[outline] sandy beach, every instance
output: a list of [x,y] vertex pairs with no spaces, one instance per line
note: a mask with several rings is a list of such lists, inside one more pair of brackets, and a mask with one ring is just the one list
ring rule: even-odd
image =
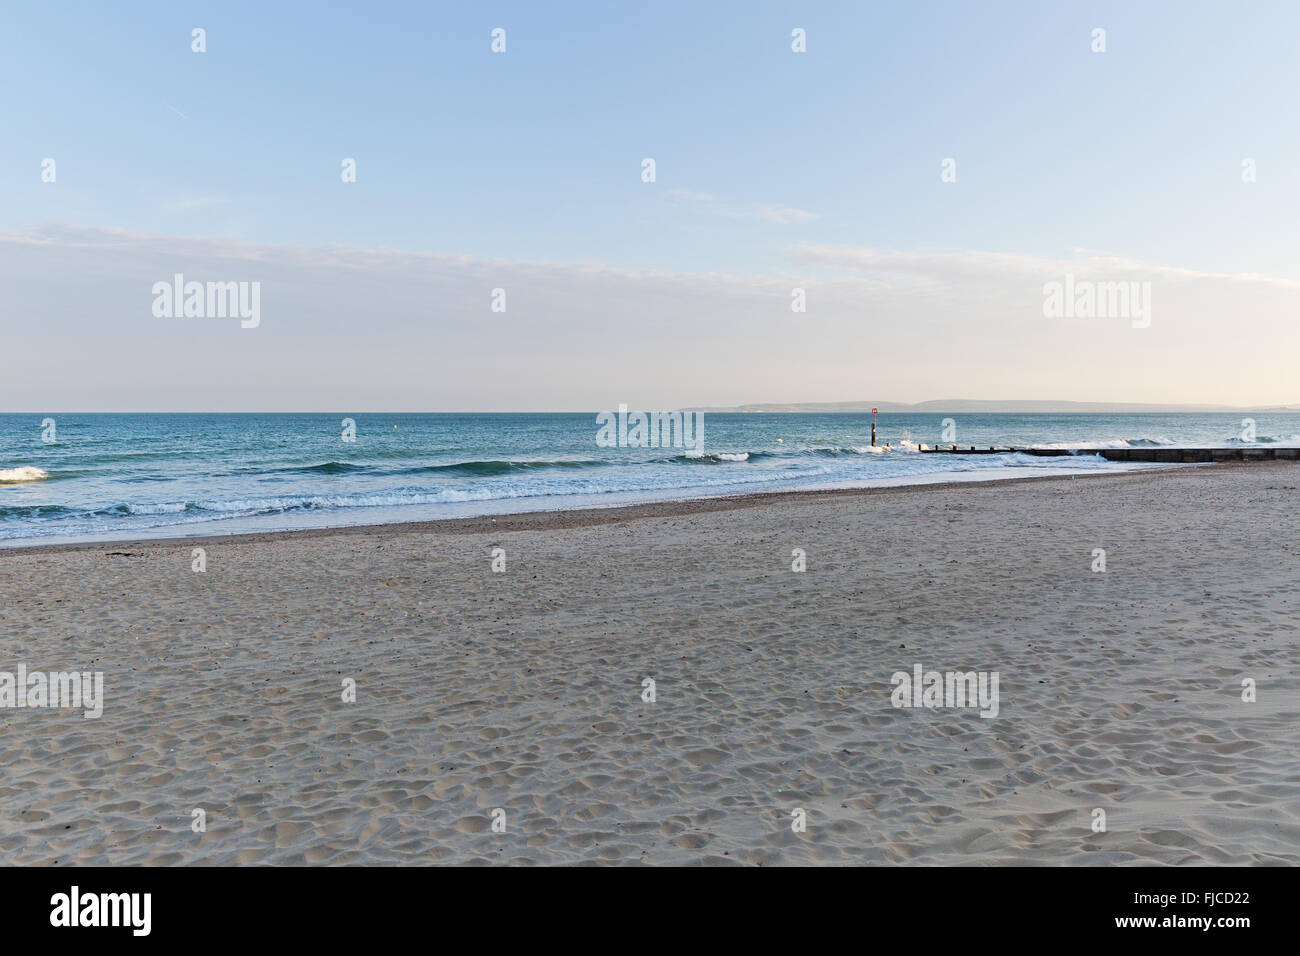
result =
[[[1299,468],[1279,463],[1182,468],[1136,474],[755,497],[331,531],[0,551],[1,669],[103,671],[103,716],[88,720],[79,710],[0,709],[0,857],[8,864],[1146,864],[1300,864],[1300,645],[1296,642]],[[894,707],[890,675],[922,669],[999,672],[997,716],[966,708]],[[206,550],[206,571],[192,571],[194,547]],[[792,572],[793,549],[806,552],[806,571]],[[1256,701],[1242,701],[1245,678],[1256,682]],[[505,572],[492,570],[494,548],[504,549]],[[793,811],[805,811],[806,831],[792,830]],[[355,702],[343,701],[345,679],[355,680]]]

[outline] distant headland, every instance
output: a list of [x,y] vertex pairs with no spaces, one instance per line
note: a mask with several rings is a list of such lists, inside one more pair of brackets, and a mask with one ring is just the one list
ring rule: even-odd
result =
[[874,407],[882,414],[955,412],[997,414],[1052,414],[1193,413],[1288,412],[1300,411],[1300,404],[1264,406],[1237,406],[1214,404],[1178,404],[1087,402],[1040,400],[993,400],[947,399],[912,403],[876,401],[781,403],[755,403],[726,407],[692,407],[685,410],[715,413],[870,413]]

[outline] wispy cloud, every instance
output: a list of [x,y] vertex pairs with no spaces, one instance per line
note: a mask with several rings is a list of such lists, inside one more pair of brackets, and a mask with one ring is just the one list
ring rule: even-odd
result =
[[768,222],[782,224],[809,222],[820,218],[818,214],[793,207],[769,203],[760,204],[742,203],[721,199],[715,195],[675,188],[664,191],[664,197],[673,207],[739,220]]
[[684,205],[692,203],[716,203],[718,198],[712,195],[678,188],[666,189],[664,194],[667,199],[675,204]]
[[1124,281],[1167,281],[1211,280],[1227,283],[1258,283],[1294,290],[1300,289],[1300,281],[1251,273],[1230,273],[1210,272],[1146,262],[1128,257],[1091,250],[1073,249],[1074,255],[1055,257],[968,250],[937,250],[883,251],[870,248],[800,243],[788,248],[796,262],[842,270],[873,278],[931,282],[954,286],[977,281],[985,285],[999,282],[1056,278],[1065,273]]
[[[0,234],[0,276],[8,351],[37,359],[13,364],[0,379],[0,409],[100,407],[106,394],[122,409],[586,410],[626,401],[648,407],[736,404],[749,401],[838,401],[885,393],[907,402],[947,396],[1114,401],[1180,401],[1254,405],[1296,402],[1293,356],[1300,350],[1300,290],[1294,281],[1267,276],[1216,274],[1094,252],[1049,257],[982,251],[879,250],[808,244],[790,246],[787,271],[759,276],[641,270],[598,263],[509,260],[378,248],[279,246],[242,241],[166,236],[70,225],[47,225]],[[1066,273],[1153,283],[1153,324],[1139,331],[1126,323],[1044,318],[1042,284]],[[194,281],[260,281],[262,323],[255,331],[213,320],[159,319],[151,315],[152,285],[179,273]],[[492,289],[506,290],[507,312],[491,312]],[[794,290],[803,290],[807,311],[791,309]]]
[[785,223],[808,222],[820,218],[818,214],[792,207],[768,204],[759,206],[755,212],[755,218],[761,220],[785,224]]

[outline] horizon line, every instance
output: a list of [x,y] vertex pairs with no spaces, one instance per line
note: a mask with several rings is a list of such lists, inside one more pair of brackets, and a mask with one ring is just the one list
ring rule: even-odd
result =
[[[1229,413],[1239,411],[1265,411],[1300,412],[1300,403],[1273,403],[1262,405],[1232,405],[1210,402],[1182,402],[1176,403],[1030,399],[933,399],[919,402],[863,401],[820,402],[752,402],[726,406],[680,406],[663,411],[750,414],[761,413],[784,414],[870,414],[870,407],[887,408],[891,414],[906,414],[910,408],[919,412],[941,411],[944,404],[965,405],[964,411],[980,411],[978,404],[1065,406],[1114,406],[1116,415],[1125,413],[1124,407],[1134,408],[1131,414],[1141,414],[1145,411],[1164,409],[1172,413]],[[408,409],[341,409],[323,410],[287,409],[228,410],[224,409],[186,410],[145,409],[85,410],[81,409],[31,410],[0,410],[0,415],[334,415],[434,414],[455,415],[508,414],[512,415],[597,414],[611,409],[482,409],[478,410]],[[1054,414],[1050,409],[1020,410],[1021,414]],[[630,411],[654,410],[623,402]],[[859,408],[834,406],[864,406]]]

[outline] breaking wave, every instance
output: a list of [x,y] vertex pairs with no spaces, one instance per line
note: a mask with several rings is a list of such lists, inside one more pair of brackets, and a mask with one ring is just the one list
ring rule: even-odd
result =
[[1150,438],[1146,437],[1123,439],[1081,440],[1032,444],[1029,448],[1051,450],[1066,450],[1079,448],[1098,449],[1112,449],[1173,446],[1177,442],[1165,436]]
[[0,484],[8,484],[32,482],[44,480],[50,478],[49,473],[42,469],[31,466],[23,466],[11,469],[0,469]]

